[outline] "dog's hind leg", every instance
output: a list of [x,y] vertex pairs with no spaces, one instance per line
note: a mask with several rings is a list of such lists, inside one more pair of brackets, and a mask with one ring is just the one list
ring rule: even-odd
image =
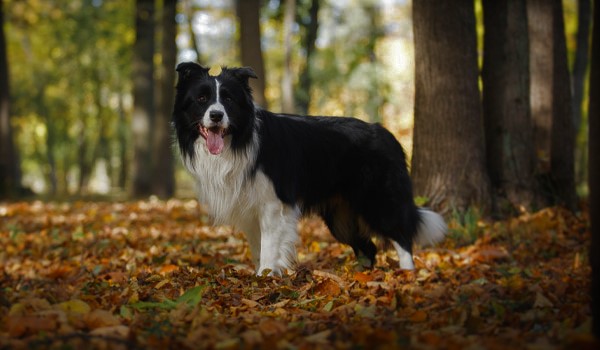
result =
[[345,201],[339,199],[331,201],[327,206],[321,208],[320,213],[332,234],[339,242],[350,245],[353,250],[358,261],[364,266],[370,268],[374,266],[377,249],[375,245],[372,241],[366,225],[361,225],[359,217],[356,214]]
[[394,247],[398,255],[400,268],[402,269],[409,270],[414,270],[414,266],[413,257],[411,251],[412,249],[407,250],[402,247],[399,243],[394,240],[391,240],[392,244]]

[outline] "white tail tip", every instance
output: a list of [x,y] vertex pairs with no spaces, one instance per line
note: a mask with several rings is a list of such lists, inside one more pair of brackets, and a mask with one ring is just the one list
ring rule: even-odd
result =
[[420,222],[417,228],[417,235],[415,238],[416,243],[423,246],[433,245],[440,242],[444,239],[447,232],[447,226],[442,216],[439,214],[428,209],[422,208],[418,208],[420,218]]

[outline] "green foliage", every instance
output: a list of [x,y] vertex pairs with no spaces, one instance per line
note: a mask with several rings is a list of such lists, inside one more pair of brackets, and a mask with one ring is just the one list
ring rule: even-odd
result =
[[483,228],[481,224],[482,217],[481,216],[481,212],[478,208],[470,207],[464,211],[460,211],[456,209],[453,209],[449,221],[449,236],[459,246],[470,244],[474,243],[483,233]]
[[130,87],[130,51],[134,38],[132,25],[133,1],[89,1],[79,0],[66,2],[34,1],[29,2],[11,1],[6,3],[9,62],[11,73],[12,113],[19,150],[23,161],[24,179],[28,187],[55,193],[65,193],[69,182],[78,187],[77,183],[69,179],[77,175],[82,186],[89,177],[96,160],[100,157],[109,162],[121,146],[117,133],[121,123],[127,122],[121,116],[127,113],[124,104],[118,102],[128,98]]
[[[188,307],[193,307],[200,303],[202,297],[202,293],[205,286],[197,286],[188,290],[176,300],[166,299],[160,302],[155,302],[139,301],[128,306],[139,311],[144,310],[153,309],[157,309],[170,310],[174,309],[180,305],[185,305]],[[121,314],[129,312],[121,310]]]

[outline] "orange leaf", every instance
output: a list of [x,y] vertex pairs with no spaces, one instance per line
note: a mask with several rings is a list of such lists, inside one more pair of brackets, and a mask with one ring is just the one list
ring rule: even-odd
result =
[[36,334],[43,331],[47,332],[56,330],[58,327],[58,321],[56,315],[48,315],[44,316],[12,316],[8,318],[8,333],[13,337],[18,337],[29,334]]
[[104,327],[121,325],[119,319],[110,312],[106,310],[97,309],[89,313],[84,316],[84,321],[87,327],[91,329],[95,329]]
[[316,286],[315,290],[315,294],[325,296],[330,296],[335,297],[340,295],[341,293],[341,289],[338,283],[328,279],[325,279],[325,280],[321,282]]
[[365,283],[369,282],[373,280],[373,277],[370,275],[366,274],[362,272],[356,272],[354,275],[354,279],[359,282],[361,283]]
[[273,319],[269,318],[262,320],[259,324],[259,329],[263,335],[267,336],[271,336],[283,333],[286,331],[287,327],[283,322]]
[[418,310],[410,316],[410,321],[414,322],[415,323],[425,322],[426,321],[428,316],[426,312],[421,310]]
[[170,273],[174,271],[176,271],[180,268],[176,265],[170,264],[166,265],[165,265],[160,268],[159,273],[164,274]]

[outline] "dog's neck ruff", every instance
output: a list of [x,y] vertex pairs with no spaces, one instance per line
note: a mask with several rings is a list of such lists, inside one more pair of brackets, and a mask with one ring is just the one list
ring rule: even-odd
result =
[[253,181],[252,172],[255,167],[259,144],[258,135],[255,129],[251,140],[247,146],[241,149],[235,150],[231,149],[231,136],[225,137],[225,143],[223,151],[218,156],[210,153],[203,138],[198,138],[194,145],[194,153],[191,157],[183,156],[183,162],[186,168],[195,178],[199,201],[207,205],[207,209],[216,224],[230,224],[239,220],[245,213],[246,208],[251,207],[250,203],[258,198],[252,198],[252,186],[247,186]]

